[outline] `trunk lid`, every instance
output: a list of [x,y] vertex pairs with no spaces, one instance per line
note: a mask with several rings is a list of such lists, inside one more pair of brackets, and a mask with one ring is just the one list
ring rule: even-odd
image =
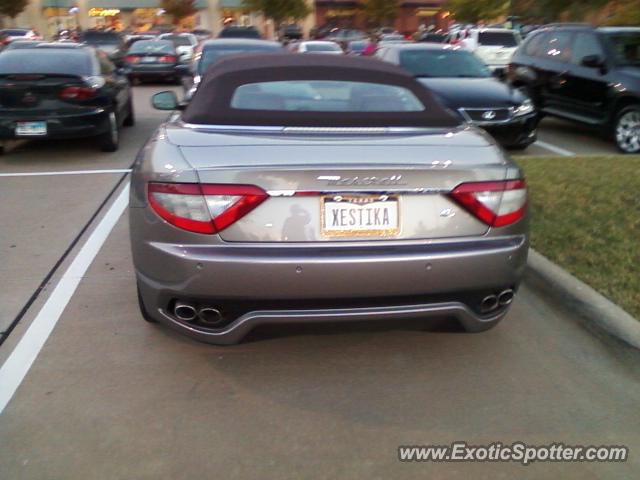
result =
[[82,77],[70,75],[36,74],[10,74],[0,76],[0,106],[5,112],[18,111],[53,113],[61,114],[75,112],[79,109],[86,108],[80,102],[66,100],[60,96],[64,90],[70,87],[87,87]]
[[[195,132],[168,128],[168,140],[178,145],[187,162],[197,171],[201,182],[207,184],[255,185],[266,191],[270,196],[265,202],[220,233],[221,238],[230,242],[315,242],[377,240],[419,240],[483,235],[489,228],[452,201],[447,194],[460,183],[504,179],[507,174],[508,164],[499,151],[484,135],[468,130],[415,135],[325,136],[295,135],[247,135]],[[348,228],[354,221],[357,228]]]

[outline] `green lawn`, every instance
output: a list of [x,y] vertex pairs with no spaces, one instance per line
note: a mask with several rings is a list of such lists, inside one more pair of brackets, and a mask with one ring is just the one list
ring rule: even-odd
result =
[[640,320],[640,156],[610,156],[590,157],[516,157],[516,162],[524,169],[530,189],[532,220],[532,246],[537,250],[612,300]]

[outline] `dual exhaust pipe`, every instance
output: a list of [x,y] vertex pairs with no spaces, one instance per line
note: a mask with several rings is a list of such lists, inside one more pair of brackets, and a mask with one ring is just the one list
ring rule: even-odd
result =
[[496,295],[491,295],[487,296],[481,301],[480,308],[482,313],[489,313],[501,307],[509,306],[513,301],[515,293],[512,289],[507,289]]
[[202,307],[198,309],[192,304],[178,301],[175,305],[174,312],[175,317],[184,322],[193,322],[197,320],[200,324],[211,327],[219,326],[225,321],[220,311],[212,307]]

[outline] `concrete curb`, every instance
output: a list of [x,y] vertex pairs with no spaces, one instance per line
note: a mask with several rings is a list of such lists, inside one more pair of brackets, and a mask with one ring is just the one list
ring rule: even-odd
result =
[[640,322],[624,310],[584,283],[533,249],[530,249],[528,260],[529,271],[542,280],[540,286],[547,294],[556,298],[564,303],[568,303],[583,317],[615,337],[640,350]]

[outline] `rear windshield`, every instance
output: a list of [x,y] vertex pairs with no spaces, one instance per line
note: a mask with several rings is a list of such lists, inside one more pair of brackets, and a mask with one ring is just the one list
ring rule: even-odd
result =
[[158,41],[154,40],[150,41],[143,40],[136,42],[130,47],[129,52],[134,54],[137,53],[151,54],[155,53],[170,54],[174,53],[174,47],[172,43],[168,41]]
[[233,55],[245,54],[252,52],[273,52],[282,51],[281,47],[274,45],[269,45],[257,46],[259,45],[245,46],[231,45],[229,46],[218,46],[205,48],[202,53],[197,69],[197,73],[201,75],[206,71],[208,67],[223,57]]
[[492,46],[517,47],[518,43],[517,38],[514,33],[510,32],[480,32],[478,37],[479,45]]
[[35,41],[17,40],[8,44],[5,48],[5,50],[9,50],[27,48],[32,48],[42,43],[41,41]]
[[91,55],[85,51],[75,51],[68,49],[61,49],[47,48],[46,50],[34,49],[30,50],[27,55],[19,51],[7,51],[0,55],[0,74],[4,75],[9,74],[22,74],[27,73],[50,74],[65,74],[83,76],[89,76],[93,74],[94,66]]
[[355,42],[350,42],[348,48],[352,51],[357,52],[361,52],[365,50],[369,42],[365,41],[353,41]]
[[162,37],[162,40],[167,40],[172,42],[176,46],[191,46],[191,43],[188,37],[184,36],[180,36],[176,35],[177,36],[168,36]]
[[485,78],[491,75],[489,70],[484,63],[471,52],[463,50],[436,50],[410,49],[401,51],[400,56],[400,65],[416,77],[447,77],[470,78]]
[[26,35],[28,31],[27,30],[17,29],[6,29],[1,32],[2,33],[11,36],[24,36]]
[[338,51],[342,49],[336,44],[327,43],[327,44],[321,43],[323,44],[313,43],[308,43],[306,46],[307,51],[311,52],[334,51]]
[[298,112],[417,112],[424,111],[425,107],[411,91],[400,86],[348,81],[308,80],[291,80],[246,84],[237,88],[232,96],[231,105],[232,109]]
[[222,30],[219,36],[221,38],[253,38],[257,39],[262,38],[260,34],[256,29],[250,28],[230,28]]
[[83,42],[91,44],[99,45],[103,44],[110,45],[116,45],[120,43],[121,39],[119,35],[115,33],[107,32],[85,32],[81,37]]

